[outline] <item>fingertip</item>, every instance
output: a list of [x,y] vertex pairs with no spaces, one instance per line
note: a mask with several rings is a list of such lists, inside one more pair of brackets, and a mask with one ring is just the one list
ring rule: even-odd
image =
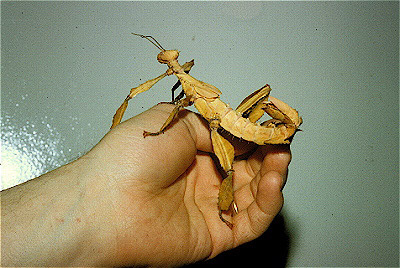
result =
[[283,200],[282,189],[284,185],[285,181],[281,174],[275,171],[270,171],[264,175],[261,179],[258,186],[257,202],[260,209],[262,211],[266,214],[274,216],[278,214],[281,209],[283,205]]
[[260,171],[262,176],[267,173],[271,171],[275,171],[280,174],[281,177],[286,178],[288,171],[288,167],[291,161],[292,156],[291,154],[290,147],[286,145],[282,146],[283,145],[268,145],[267,148],[263,148],[264,158],[262,165],[262,167]]
[[268,155],[273,156],[277,158],[280,158],[281,161],[284,161],[288,163],[289,164],[292,158],[292,156],[290,146],[289,144],[270,144],[262,147],[262,151],[266,157]]

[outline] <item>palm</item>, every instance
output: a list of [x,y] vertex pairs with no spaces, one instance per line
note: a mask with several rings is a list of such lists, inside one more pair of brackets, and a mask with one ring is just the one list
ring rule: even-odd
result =
[[[144,255],[143,263],[147,263],[153,258],[154,264],[180,264],[215,256],[223,251],[258,237],[265,230],[281,208],[283,199],[280,190],[290,157],[287,149],[272,147],[260,148],[247,159],[234,163],[234,175],[235,201],[240,212],[233,217],[234,229],[230,229],[219,219],[217,203],[217,199],[221,178],[213,160],[208,152],[213,152],[207,126],[199,117],[192,113],[183,113],[180,119],[162,135],[143,139],[143,130],[156,131],[168,115],[169,106],[158,106],[130,120],[107,135],[104,142],[115,151],[112,155],[119,155],[113,161],[120,173],[127,175],[118,180],[118,194],[115,198],[119,201],[116,215],[130,227],[117,225],[118,253],[127,257],[127,264],[132,250],[131,245],[133,240],[146,242],[140,244],[140,252],[149,252],[148,256]],[[245,147],[252,147],[245,142]],[[127,153],[117,154],[127,150]]]

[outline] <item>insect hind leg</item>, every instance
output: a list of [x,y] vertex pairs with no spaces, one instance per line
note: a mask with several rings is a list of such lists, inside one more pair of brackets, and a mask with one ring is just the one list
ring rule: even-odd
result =
[[242,101],[237,108],[236,111],[240,113],[244,118],[248,118],[251,122],[255,122],[261,118],[264,113],[263,107],[265,106],[264,101],[264,100],[268,99],[269,94],[271,90],[270,86],[267,84],[251,94]]

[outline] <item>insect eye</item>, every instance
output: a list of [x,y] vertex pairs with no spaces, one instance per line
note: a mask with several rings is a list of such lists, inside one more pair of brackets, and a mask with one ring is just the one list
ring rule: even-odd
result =
[[158,54],[157,58],[160,63],[166,63],[172,60],[176,60],[178,58],[179,54],[180,53],[176,50],[164,50],[166,51],[162,51]]

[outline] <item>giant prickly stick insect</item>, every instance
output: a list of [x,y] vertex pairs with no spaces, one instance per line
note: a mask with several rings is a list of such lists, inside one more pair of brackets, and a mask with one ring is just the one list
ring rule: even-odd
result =
[[[221,184],[218,197],[219,218],[232,229],[233,225],[223,217],[222,212],[229,211],[234,203],[233,186],[233,174],[234,146],[217,131],[222,128],[239,138],[261,145],[270,144],[289,144],[301,124],[302,120],[297,111],[285,103],[269,95],[272,88],[267,84],[244,99],[235,111],[219,99],[221,94],[220,90],[214,86],[196,79],[188,74],[194,63],[193,60],[182,65],[178,63],[179,50],[166,50],[151,36],[133,34],[146,39],[156,46],[161,51],[156,58],[160,64],[167,64],[168,68],[166,72],[157,77],[146,82],[131,90],[129,94],[114,115],[111,128],[119,124],[128,105],[128,101],[138,94],[149,89],[164,77],[174,74],[179,80],[174,89],[180,82],[184,94],[180,94],[173,102],[176,106],[158,132],[150,132],[144,131],[143,136],[155,136],[164,132],[177,115],[180,110],[193,104],[199,112],[209,123],[213,148],[215,154],[221,166],[225,172],[225,177]],[[273,118],[262,124],[256,123],[265,112]]]

